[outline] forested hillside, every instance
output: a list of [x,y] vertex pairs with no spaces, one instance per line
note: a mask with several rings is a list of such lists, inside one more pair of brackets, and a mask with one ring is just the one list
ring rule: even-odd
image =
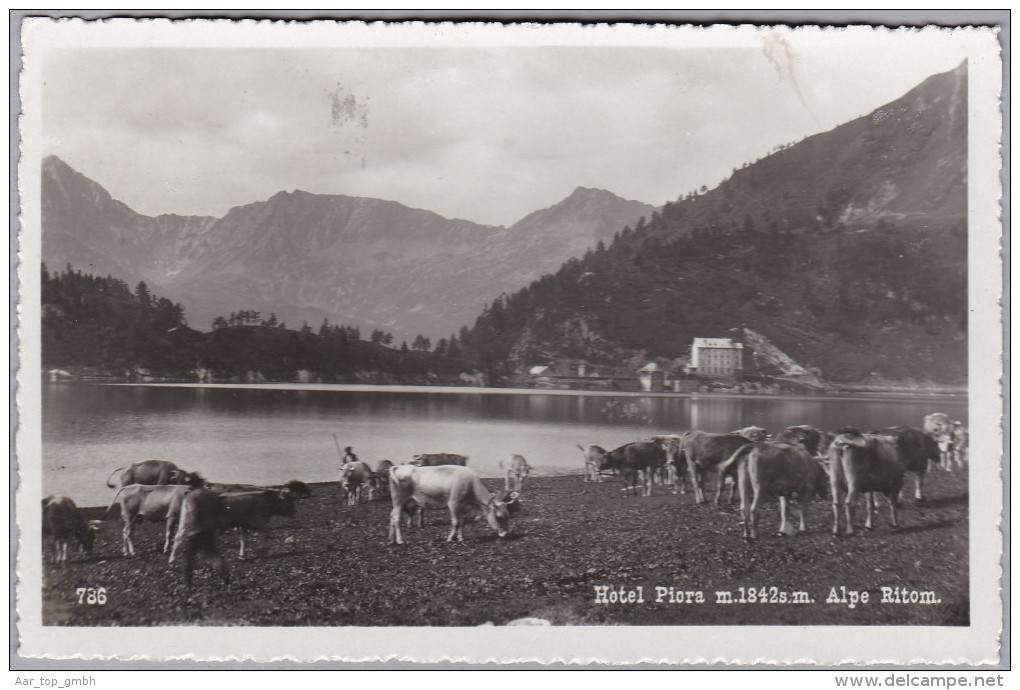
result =
[[375,330],[368,341],[362,340],[359,328],[323,322],[317,330],[306,324],[293,331],[271,314],[265,318],[255,310],[242,310],[217,319],[212,332],[195,331],[187,326],[183,306],[151,294],[143,281],[132,290],[124,281],[111,277],[98,277],[67,266],[63,272],[52,272],[42,267],[42,365],[97,377],[126,378],[151,377],[178,380],[315,380],[326,382],[436,383],[461,381],[461,373],[473,371],[474,366],[463,358],[456,337],[441,340],[433,353],[430,342],[420,336],[411,346],[387,347],[382,342],[393,342],[390,334]]
[[42,163],[42,260],[52,266],[74,265],[98,275],[112,274],[135,285],[140,280],[187,306],[192,326],[207,330],[214,318],[240,306],[274,313],[293,323],[339,321],[388,330],[408,339],[419,333],[436,339],[471,321],[488,301],[504,292],[516,290],[612,236],[614,231],[655,209],[650,205],[623,199],[605,190],[578,188],[560,202],[530,214],[510,227],[494,227],[443,216],[388,200],[282,191],[267,200],[233,208],[223,217],[163,215],[154,218],[137,213],[96,183],[52,155]]
[[871,377],[964,383],[967,369],[966,65],[956,70],[931,77],[904,97],[850,123],[789,146],[739,170],[717,188],[686,195],[622,232],[609,248],[601,248],[487,307],[467,337],[492,368],[508,372],[561,356],[616,364],[639,353],[671,358],[683,355],[694,337],[729,337],[745,326],[763,334],[804,366],[817,367],[829,381],[856,381]]

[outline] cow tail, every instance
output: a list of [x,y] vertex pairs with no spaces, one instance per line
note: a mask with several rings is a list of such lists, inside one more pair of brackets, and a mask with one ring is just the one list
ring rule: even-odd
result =
[[119,497],[123,491],[125,487],[121,487],[118,491],[110,505],[104,515],[103,520],[106,520],[109,516],[110,512],[114,506],[118,504]]
[[744,457],[756,447],[754,443],[749,442],[739,448],[725,461],[720,465],[718,470],[721,482],[723,476],[729,475],[736,477],[737,473],[733,470],[739,470],[739,464]]
[[127,466],[123,466],[114,470],[111,474],[106,481],[106,485],[110,488],[117,488],[115,485],[110,483],[110,479],[112,479],[114,475],[123,470],[127,469]]

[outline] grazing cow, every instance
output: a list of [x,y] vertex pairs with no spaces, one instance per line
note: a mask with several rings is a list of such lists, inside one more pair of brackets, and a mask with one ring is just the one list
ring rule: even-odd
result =
[[669,434],[664,436],[653,436],[652,440],[658,443],[666,453],[666,484],[672,487],[675,495],[678,486],[680,494],[687,493],[685,481],[687,474],[687,466],[686,455],[680,455],[680,434]]
[[584,458],[585,467],[584,482],[595,482],[597,483],[602,481],[602,474],[600,468],[607,451],[603,448],[597,445],[590,445],[583,447],[578,444],[577,446],[582,453]]
[[470,513],[482,512],[500,538],[505,537],[509,531],[509,518],[519,509],[518,492],[510,492],[498,497],[490,493],[473,470],[455,465],[418,467],[413,465],[394,466],[390,471],[390,489],[392,504],[389,529],[389,542],[403,545],[401,526],[405,511],[412,504],[428,509],[448,508],[451,518],[451,530],[446,541],[463,541],[463,527],[465,519]]
[[389,459],[383,459],[378,465],[376,469],[369,478],[369,485],[373,498],[376,494],[389,497],[389,480],[388,482],[389,471],[394,465]]
[[914,477],[915,489],[915,499],[923,502],[923,481],[929,465],[929,461],[937,463],[940,457],[940,450],[935,440],[921,430],[913,427],[903,426],[898,426],[870,432],[874,435],[886,436],[896,440],[899,452],[898,456],[903,470]]
[[[681,436],[678,459],[682,463],[686,463],[695,492],[695,500],[697,504],[703,504],[705,500],[703,484],[705,475],[711,472],[717,472],[718,466],[731,457],[736,450],[747,443],[765,441],[768,435],[766,430],[760,427],[751,426],[726,434],[711,433],[695,430],[689,431]],[[718,505],[721,495],[725,474],[718,474],[717,489],[714,503]],[[731,486],[730,501],[734,497]]]
[[[207,483],[206,488],[222,495],[227,494],[240,494],[248,492],[275,492],[279,494],[287,492],[297,499],[311,498],[311,490],[306,483],[296,480],[291,480],[284,485],[280,486],[262,486],[246,484],[231,484]],[[246,558],[246,541],[248,529],[259,530],[269,529],[265,526],[250,527],[245,524],[237,524],[236,528],[239,536],[239,557],[242,559]],[[228,499],[228,505],[237,502],[233,499]]]
[[466,467],[468,456],[450,453],[432,453],[430,454],[421,454],[415,455],[410,464],[421,467],[426,466],[457,465]]
[[[172,462],[160,460],[146,460],[134,463],[130,466],[118,468],[112,472],[106,483],[109,488],[119,488],[133,484],[150,485],[166,485],[171,484],[201,487],[204,483],[200,475],[180,469]],[[115,474],[123,470],[117,485],[112,484],[111,480]]]
[[624,492],[627,496],[631,488],[638,489],[639,473],[643,473],[643,482],[642,496],[652,496],[652,478],[654,473],[666,465],[666,452],[660,444],[652,441],[644,441],[625,444],[605,454],[601,459],[600,469],[614,469],[619,470],[624,480]]
[[340,474],[339,485],[344,494],[348,506],[356,505],[360,502],[363,488],[370,488],[370,483],[373,472],[365,462],[357,461],[344,463],[340,468]]
[[898,526],[896,515],[904,471],[896,439],[888,436],[863,435],[856,429],[848,427],[840,430],[829,449],[830,473],[833,513],[833,535],[838,535],[840,527],[840,503],[843,504],[846,520],[845,534],[853,535],[856,504],[860,495],[865,494],[867,511],[866,528],[871,529],[874,506],[874,492],[883,493],[888,499],[893,528]]
[[67,562],[68,549],[72,539],[76,539],[86,553],[91,553],[99,521],[90,521],[86,523],[73,500],[66,496],[48,496],[42,499],[42,534],[53,538],[54,560],[59,563]]
[[686,463],[681,463],[679,451],[681,435],[672,434],[653,436],[651,440],[661,446],[666,455],[666,463],[662,482],[672,488],[672,493],[676,494],[679,482],[679,490],[681,494],[685,493],[684,477],[686,473]]
[[302,499],[311,497],[311,488],[305,483],[298,480],[291,480],[283,485],[270,486],[247,484],[231,484],[207,482],[202,488],[208,489],[215,492],[221,493],[251,491],[277,491],[288,490],[294,493],[297,497]]
[[192,560],[195,552],[201,550],[211,557],[216,568],[226,578],[226,573],[216,549],[215,531],[238,528],[240,535],[240,558],[245,558],[246,531],[268,531],[270,519],[277,515],[289,517],[295,514],[295,503],[299,495],[295,488],[305,487],[300,481],[288,485],[294,488],[272,489],[250,489],[222,492],[205,489],[198,489],[187,493],[184,497],[179,525],[170,558],[171,564],[175,561],[178,553],[183,549],[185,562],[185,582],[190,585]]
[[530,468],[525,458],[518,454],[512,454],[508,458],[499,461],[500,469],[504,470],[505,474],[505,489],[508,491],[512,490],[518,492],[522,491],[524,480],[529,474]]
[[173,534],[178,526],[181,508],[185,494],[192,490],[190,486],[178,485],[150,485],[132,484],[120,489],[106,513],[119,503],[123,523],[122,538],[122,551],[124,556],[134,556],[135,552],[132,538],[135,521],[165,522],[165,537],[163,550],[164,554],[169,550]]
[[799,516],[799,532],[806,532],[806,512],[808,503],[818,494],[824,494],[829,477],[820,462],[812,457],[801,444],[757,442],[744,444],[720,467],[720,475],[736,473],[741,503],[741,511],[743,522],[743,538],[757,539],[757,516],[760,500],[767,495],[776,495],[779,499],[781,521],[778,534],[787,534],[787,502],[791,499],[797,499]]

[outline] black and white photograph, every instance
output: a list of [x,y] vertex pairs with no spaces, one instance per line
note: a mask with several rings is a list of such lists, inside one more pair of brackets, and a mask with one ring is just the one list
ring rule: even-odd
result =
[[993,663],[1001,630],[1002,476],[999,42],[994,28],[740,25],[283,22],[32,19],[23,24],[19,261],[18,612],[22,655],[60,659],[414,659],[821,663]]

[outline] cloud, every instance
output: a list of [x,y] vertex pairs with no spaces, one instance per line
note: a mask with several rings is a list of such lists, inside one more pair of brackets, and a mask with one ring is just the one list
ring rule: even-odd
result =
[[232,206],[263,200],[281,189],[380,197],[482,223],[511,224],[532,211],[555,203],[578,186],[603,187],[623,196],[657,204],[705,184],[712,186],[740,164],[763,155],[772,147],[845,122],[895,98],[932,73],[952,68],[962,57],[945,49],[939,33],[784,32],[769,34],[766,51],[749,48],[701,49],[556,47],[277,49],[68,49],[45,66],[43,129],[48,153],[57,154],[140,212],[222,215]]

